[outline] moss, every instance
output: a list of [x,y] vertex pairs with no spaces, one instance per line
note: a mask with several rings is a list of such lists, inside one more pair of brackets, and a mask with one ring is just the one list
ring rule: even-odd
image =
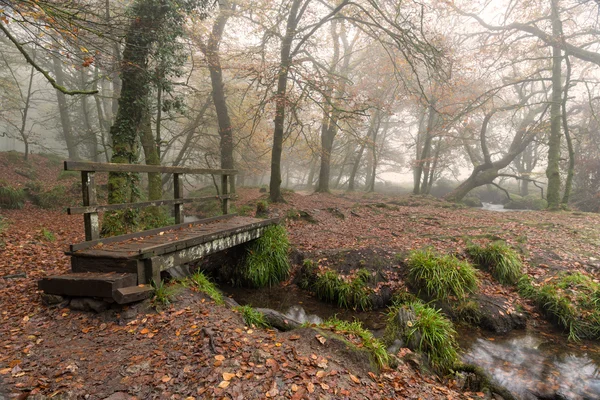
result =
[[39,193],[33,196],[33,202],[40,207],[46,209],[56,208],[59,207],[63,207],[71,202],[66,189],[63,185],[59,185],[47,190]]
[[505,243],[500,241],[496,241],[484,247],[475,245],[471,245],[467,247],[467,252],[476,264],[481,267],[489,270],[492,275],[502,284],[516,284],[522,274],[522,263],[520,255]]
[[462,261],[451,255],[438,255],[429,249],[422,251],[414,251],[409,254],[408,265],[409,270],[408,279],[411,285],[420,290],[424,290],[427,296],[432,299],[439,300],[448,300],[450,296],[455,296],[460,299],[465,297],[469,293],[473,292],[477,289],[478,283],[476,271],[467,261]]
[[60,171],[59,176],[58,174],[57,180],[63,180],[75,178],[79,178],[80,176],[80,172],[76,171],[68,171],[62,170],[64,171]]

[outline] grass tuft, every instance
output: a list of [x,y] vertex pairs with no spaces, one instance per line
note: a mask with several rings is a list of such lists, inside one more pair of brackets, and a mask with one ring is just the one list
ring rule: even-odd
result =
[[223,294],[217,289],[216,285],[212,282],[200,271],[196,271],[195,273],[188,278],[191,283],[198,288],[199,291],[206,294],[215,301],[215,303],[220,305],[224,304]]
[[263,235],[249,244],[242,271],[243,280],[252,286],[259,288],[274,285],[288,278],[290,271],[290,266],[288,258],[288,254],[290,246],[286,231],[284,227],[280,225],[273,225],[266,228]]
[[467,252],[474,262],[481,267],[489,270],[490,272],[500,283],[513,285],[517,283],[522,274],[522,263],[521,258],[518,253],[505,243],[500,241],[496,241],[487,245],[485,248],[477,245],[471,245],[467,247]]
[[478,285],[477,272],[467,261],[462,261],[451,255],[439,255],[428,249],[415,251],[410,253],[408,261],[409,272],[408,277],[409,282],[414,286],[425,291],[428,297],[437,300],[447,300],[452,295],[462,299],[469,293],[475,291]]
[[533,299],[539,308],[556,323],[568,333],[568,339],[574,341],[582,339],[600,339],[600,285],[588,276],[579,272],[562,273],[537,287],[527,275],[519,280],[518,287],[520,294],[525,297]]
[[[320,326],[348,337],[353,344],[366,349],[369,353],[372,360],[377,367],[381,369],[387,366],[389,362],[389,356],[385,344],[373,336],[372,332],[364,328],[360,321],[356,321],[350,322],[338,319],[334,317],[323,322]],[[353,342],[358,341],[358,343]]]
[[161,280],[159,283],[153,281],[152,285],[154,289],[154,294],[152,300],[153,304],[157,307],[164,306],[171,304],[176,294],[177,294],[178,288],[174,285],[165,284],[165,282]]
[[270,327],[270,326],[265,319],[264,315],[248,305],[238,306],[233,309],[241,313],[243,318],[245,322],[249,327],[266,328]]
[[13,209],[20,209],[24,206],[25,200],[25,193],[23,189],[0,185],[0,208]]
[[370,278],[369,272],[365,269],[360,269],[354,278],[349,281],[345,280],[333,270],[328,270],[322,273],[318,273],[311,289],[313,290],[318,298],[323,301],[336,304],[340,307],[344,308],[359,309],[365,311],[370,310],[372,307],[370,296],[371,291],[367,285]]
[[[450,371],[456,365],[459,360],[458,354],[459,348],[456,338],[456,332],[451,321],[442,314],[441,310],[437,310],[419,301],[410,303],[394,305],[389,309],[385,336],[387,341],[392,341],[399,336],[407,343],[416,343],[415,350],[426,354],[433,368],[443,373]],[[397,314],[404,309],[414,312],[415,320],[406,322],[407,326],[398,326]]]

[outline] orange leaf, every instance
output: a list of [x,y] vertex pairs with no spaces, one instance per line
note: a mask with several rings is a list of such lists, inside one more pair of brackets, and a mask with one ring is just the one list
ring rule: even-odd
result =
[[229,381],[221,381],[219,385],[218,386],[219,388],[224,389],[228,387],[230,383]]
[[236,375],[232,373],[229,373],[225,372],[222,374],[224,382],[225,381],[229,381],[235,377]]

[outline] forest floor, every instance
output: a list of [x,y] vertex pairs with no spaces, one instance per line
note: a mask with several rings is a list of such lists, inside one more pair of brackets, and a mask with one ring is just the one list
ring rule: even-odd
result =
[[[483,393],[462,393],[452,388],[454,383],[421,373],[408,364],[376,374],[335,346],[323,346],[309,329],[284,333],[273,330],[247,328],[238,312],[219,305],[190,289],[183,290],[172,304],[156,311],[145,304],[98,314],[42,305],[37,287],[39,278],[70,271],[69,258],[63,254],[68,245],[83,240],[83,225],[80,216],[69,216],[62,210],[44,210],[27,203],[22,210],[0,210],[0,398],[28,398],[142,399],[153,398],[184,399],[215,398],[238,399],[263,398],[366,398],[457,399],[481,397]],[[287,204],[270,204],[270,215],[284,217],[301,210],[310,214],[315,221],[287,219],[286,225],[292,245],[302,253],[346,249],[381,249],[391,256],[430,245],[442,252],[463,253],[467,242],[500,238],[520,249],[524,255],[526,273],[541,282],[562,270],[579,270],[597,274],[600,268],[600,215],[572,212],[524,212],[502,213],[457,207],[439,200],[374,194],[302,194],[289,192],[285,195]],[[33,163],[44,173],[44,182],[55,182],[61,167],[34,157]],[[256,188],[242,188],[236,203],[253,205],[265,195]],[[24,184],[22,176],[1,168],[0,180]],[[499,291],[530,308],[512,289],[488,285],[489,290]]]

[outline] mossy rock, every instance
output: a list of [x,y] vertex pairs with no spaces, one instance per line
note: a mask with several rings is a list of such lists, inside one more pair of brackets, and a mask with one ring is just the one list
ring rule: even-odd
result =
[[462,202],[463,204],[469,207],[472,207],[479,208],[483,207],[483,203],[481,201],[478,197],[467,197],[462,200]]

